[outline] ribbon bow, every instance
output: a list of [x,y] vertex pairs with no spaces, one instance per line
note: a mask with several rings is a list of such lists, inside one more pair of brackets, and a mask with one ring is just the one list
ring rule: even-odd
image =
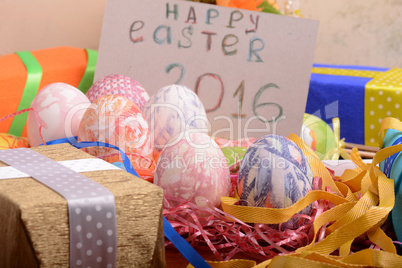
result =
[[350,155],[343,149],[346,147],[345,139],[344,138],[340,139],[340,121],[338,117],[336,117],[332,119],[334,135],[335,141],[337,146],[328,151],[324,158],[324,160],[339,160],[340,155],[343,159],[350,159]]

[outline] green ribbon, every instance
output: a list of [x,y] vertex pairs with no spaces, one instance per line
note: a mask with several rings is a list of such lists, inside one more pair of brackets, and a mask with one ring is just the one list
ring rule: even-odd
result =
[[87,59],[87,65],[83,76],[78,86],[78,89],[82,91],[85,95],[86,94],[88,90],[92,85],[93,82],[96,65],[97,59],[97,51],[89,49],[86,49],[88,61]]
[[[17,111],[29,108],[32,102],[38,91],[42,76],[42,69],[40,65],[33,55],[28,51],[21,51],[16,53],[22,61],[26,68],[28,73],[27,78],[24,89]],[[11,125],[8,132],[13,135],[20,137],[23,131],[26,121],[27,121],[28,113],[24,113],[14,117]]]
[[[16,53],[25,65],[28,74],[24,89],[17,111],[29,108],[38,91],[42,77],[42,69],[39,63],[32,54],[28,51],[21,51]],[[87,55],[87,65],[83,76],[78,86],[78,88],[85,94],[91,86],[93,82],[97,59],[97,51],[89,49],[86,49]],[[14,117],[11,125],[9,129],[8,133],[19,137],[22,133],[26,123],[28,115],[27,113],[23,113]]]

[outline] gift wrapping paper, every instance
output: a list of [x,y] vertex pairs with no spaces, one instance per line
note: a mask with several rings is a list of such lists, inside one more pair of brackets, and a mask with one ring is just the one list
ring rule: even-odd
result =
[[[163,191],[158,187],[118,168],[103,168],[88,169],[89,165],[99,167],[99,160],[105,164],[109,164],[67,144],[38,146],[31,149],[22,148],[2,151],[2,159],[11,165],[7,166],[0,162],[0,230],[0,267],[51,267],[60,266],[81,267],[85,266],[100,267],[165,267],[165,259],[162,212]],[[114,218],[112,211],[102,204],[106,199],[96,196],[103,189],[109,190],[114,196],[116,212],[117,229],[108,226],[107,221]],[[77,204],[75,199],[86,193],[92,198],[82,198],[94,209],[90,211],[83,207],[75,207],[70,211],[68,197],[73,197],[72,202]],[[117,233],[117,248],[111,245],[107,246],[107,240],[99,236],[102,232],[104,237],[110,238]],[[27,154],[26,150],[48,157],[53,164],[49,164],[38,157]],[[43,178],[53,187],[63,189],[58,193],[42,183]],[[10,154],[20,149],[24,150],[24,156]],[[113,253],[117,253],[116,263],[108,256]],[[56,164],[61,165],[56,170],[49,167]],[[82,223],[77,223],[72,216],[76,217]],[[84,162],[84,168],[78,166]],[[85,181],[90,183],[85,186]]]
[[[0,56],[0,86],[1,90],[0,99],[0,118],[2,118],[19,111],[29,108],[33,99],[42,88],[52,83],[62,82],[78,88],[85,93],[92,84],[94,75],[97,57],[97,51],[82,48],[66,47],[56,47],[33,51],[21,51],[11,54]],[[0,133],[9,133],[18,136],[26,137],[26,127],[25,125],[28,113],[23,113],[0,122]]]
[[346,142],[369,145],[370,146],[378,146],[378,136],[382,120],[386,117],[402,118],[402,93],[402,68],[387,68],[355,66],[314,64],[312,72],[306,109],[306,113],[317,115],[330,125],[333,117],[339,117],[340,123],[341,138],[345,138]]

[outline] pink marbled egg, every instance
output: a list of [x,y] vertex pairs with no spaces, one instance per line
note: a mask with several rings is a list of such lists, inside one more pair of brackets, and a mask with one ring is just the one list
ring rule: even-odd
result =
[[141,110],[145,104],[149,99],[149,95],[139,82],[127,76],[118,74],[111,74],[113,75],[108,75],[96,81],[90,88],[86,94],[90,101],[93,102],[102,96],[109,95],[119,95],[127,98],[137,105]]
[[176,197],[195,202],[198,206],[205,206],[205,199],[209,200],[214,206],[219,207],[221,202],[220,199],[223,196],[229,196],[230,192],[230,174],[227,162],[221,150],[214,140],[206,134],[186,131],[176,136],[172,142],[164,148],[159,157],[156,167],[154,177],[154,183],[164,189],[166,195]]
[[77,136],[79,124],[84,113],[91,103],[85,95],[78,89],[70,85],[63,83],[52,83],[43,88],[35,97],[30,106],[32,108],[36,111],[38,118],[36,117],[35,112],[31,111],[29,112],[27,120],[27,134],[29,143],[31,147],[39,145],[43,143],[40,137],[39,127],[42,122],[43,126],[41,132],[45,142],[68,137]]

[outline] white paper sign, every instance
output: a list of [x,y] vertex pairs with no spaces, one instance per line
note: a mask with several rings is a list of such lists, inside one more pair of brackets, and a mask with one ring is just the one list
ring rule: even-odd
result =
[[130,76],[144,86],[150,96],[159,89],[170,84],[183,84],[196,92],[204,104],[210,125],[210,135],[230,139],[246,137],[258,137],[268,134],[277,134],[286,136],[290,133],[300,133],[306,104],[318,26],[317,21],[218,6],[187,1],[159,0],[148,1],[130,0],[108,0],[106,7],[95,76],[95,81],[108,74],[120,74]]

